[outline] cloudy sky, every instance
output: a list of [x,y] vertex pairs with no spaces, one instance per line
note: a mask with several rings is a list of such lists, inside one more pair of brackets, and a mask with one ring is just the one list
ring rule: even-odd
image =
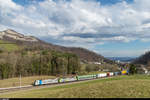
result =
[[125,56],[126,57],[136,57],[142,54],[150,49],[150,0],[0,0],[0,31],[7,29],[12,29],[23,34],[35,36],[41,39],[54,44],[66,46],[77,47],[83,47],[89,49],[98,53],[106,57],[114,56],[119,57]]

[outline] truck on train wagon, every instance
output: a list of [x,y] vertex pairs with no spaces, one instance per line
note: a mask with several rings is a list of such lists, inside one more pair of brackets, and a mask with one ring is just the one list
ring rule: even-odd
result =
[[127,70],[122,70],[121,73],[122,75],[126,75],[130,72]]

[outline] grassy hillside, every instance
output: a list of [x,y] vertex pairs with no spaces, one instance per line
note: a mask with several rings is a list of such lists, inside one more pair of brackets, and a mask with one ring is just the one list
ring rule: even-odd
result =
[[142,97],[150,97],[150,76],[139,75],[136,75],[132,76],[122,76],[108,79],[88,81],[89,82],[76,83],[69,85],[59,86],[48,88],[38,89],[22,91],[19,91],[7,94],[0,94],[0,97],[5,98],[3,97],[12,98],[52,98],[54,97],[59,98],[130,98],[135,97],[133,98]]
[[12,51],[18,50],[20,48],[15,44],[6,44],[9,43],[9,42],[1,40],[0,41],[0,50],[11,52]]
[[[81,61],[87,62],[91,61],[89,62],[96,62],[94,61],[98,62],[96,61],[100,62],[104,62],[112,64],[116,63],[115,62],[105,58],[101,55],[87,49],[78,47],[66,47],[62,46],[49,43],[41,40],[35,37],[31,36],[30,35],[30,39],[27,39],[27,37],[20,33],[16,32],[17,31],[10,29],[8,29],[2,32],[4,33],[1,33],[0,31],[0,33],[3,38],[1,39],[7,41],[12,42],[23,46],[27,45],[26,46],[30,48],[28,49],[36,49],[34,48],[43,49],[53,50],[57,51],[64,52],[72,53],[76,55],[80,58]],[[31,40],[38,40],[35,42],[31,42]],[[21,39],[20,37],[21,35]],[[3,37],[2,35],[3,34]],[[14,38],[15,37],[17,38]]]

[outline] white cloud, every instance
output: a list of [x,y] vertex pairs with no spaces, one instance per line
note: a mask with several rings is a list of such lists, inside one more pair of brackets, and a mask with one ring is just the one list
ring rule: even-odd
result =
[[[41,37],[46,37],[67,43],[66,45],[70,45],[69,43],[75,42],[74,46],[79,46],[102,44],[106,42],[129,42],[134,40],[149,41],[150,35],[149,36],[150,28],[150,0],[136,0],[132,3],[127,3],[123,0],[121,2],[111,5],[101,5],[100,2],[96,2],[96,0],[72,0],[68,2],[64,0],[58,0],[56,3],[52,0],[46,0],[42,2],[36,3],[31,4],[27,6],[22,6],[15,3],[11,0],[0,0],[0,30],[3,30],[7,28],[10,28],[22,33],[36,36]],[[91,34],[90,37],[86,38],[86,34]],[[81,34],[85,34],[85,37],[80,37]],[[70,36],[64,36],[68,34]],[[73,36],[78,34],[78,36]]]
[[83,42],[86,43],[89,42],[93,42],[91,43],[95,42],[94,39],[95,38],[86,38],[86,39],[78,37],[68,36],[70,37],[63,37],[63,40],[71,40],[73,42],[81,42],[79,43]]
[[13,2],[11,1],[13,0],[0,0],[0,6],[3,10],[6,9],[15,9],[16,10],[21,9],[21,6],[17,5]]
[[116,37],[106,38],[100,38],[101,40],[106,41],[114,41],[127,42],[134,40],[137,40],[134,38],[129,37],[131,38],[127,37],[121,36],[114,36]]

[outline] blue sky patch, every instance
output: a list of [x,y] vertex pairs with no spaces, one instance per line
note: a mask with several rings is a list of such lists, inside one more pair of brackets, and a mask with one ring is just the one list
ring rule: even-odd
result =
[[0,0],[0,20],[0,32],[8,28],[12,29],[25,35],[30,35],[34,36],[51,43],[71,47],[82,47],[96,52],[102,55],[107,57],[112,56],[120,57],[124,56],[129,57],[135,57],[139,56],[144,53],[150,49],[150,0],[7,0]]

